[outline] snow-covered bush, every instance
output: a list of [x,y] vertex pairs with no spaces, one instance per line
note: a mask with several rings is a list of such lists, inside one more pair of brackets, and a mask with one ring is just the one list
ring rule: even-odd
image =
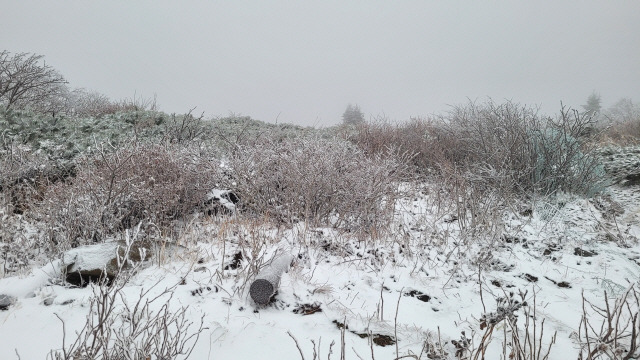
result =
[[530,135],[534,142],[534,152],[537,156],[533,169],[531,182],[536,192],[547,193],[568,192],[582,195],[591,196],[602,192],[607,184],[604,168],[595,153],[590,149],[583,150],[585,146],[572,134],[561,128],[549,128],[542,130]]
[[0,205],[4,207],[7,213],[23,214],[28,209],[39,199],[50,184],[63,180],[73,175],[74,169],[72,164],[65,162],[52,160],[33,151],[27,146],[22,145],[10,140],[0,145],[0,192],[3,196]]
[[117,145],[129,142],[134,135],[134,129],[133,125],[124,121],[116,115],[103,117],[99,119],[91,117],[81,118],[54,117],[23,111],[0,111],[0,132],[5,140],[26,146],[44,158],[71,160],[78,155],[95,149],[95,144],[106,142]]
[[93,241],[101,241],[109,234],[134,226],[140,222],[151,223],[162,232],[169,232],[168,227],[172,221],[192,212],[204,199],[207,192],[213,187],[216,180],[216,167],[206,166],[203,159],[193,155],[188,151],[154,145],[132,145],[112,152],[98,151],[96,155],[87,156],[77,163],[77,176],[68,182],[55,184],[48,189],[38,210],[40,219],[45,224],[46,230],[53,242],[63,249],[67,247]]
[[375,122],[359,124],[354,130],[348,129],[344,137],[355,144],[369,155],[378,155],[388,153],[391,148],[400,153],[410,154],[411,156],[407,158],[412,171],[419,174],[425,174],[437,166],[439,160],[443,159],[443,154],[449,146],[439,141],[444,138],[438,135],[442,130],[433,120],[414,118],[407,122],[400,124],[393,124],[383,119]]
[[578,112],[563,108],[557,119],[540,117],[535,109],[508,102],[499,105],[489,101],[483,104],[472,103],[456,107],[447,115],[436,119],[416,120],[401,125],[375,124],[363,125],[358,133],[350,138],[368,153],[380,154],[390,147],[398,148],[411,154],[411,164],[419,173],[441,175],[451,179],[451,173],[461,177],[463,181],[478,191],[497,190],[506,195],[529,196],[554,194],[560,191],[592,196],[603,189],[602,179],[604,175],[590,144],[592,139],[586,136],[592,127],[592,119]]
[[231,172],[236,183],[235,188],[241,200],[241,205],[245,210],[259,216],[268,216],[287,223],[303,219],[313,223],[341,225],[357,228],[377,229],[385,225],[392,217],[398,182],[403,180],[404,168],[397,157],[366,156],[363,152],[346,142],[336,139],[322,139],[311,137],[301,137],[286,139],[264,136],[252,145],[242,145],[233,153],[231,161]]
[[308,136],[320,132],[316,129],[312,128],[305,128],[297,125],[287,124],[273,124],[253,119],[247,116],[232,115],[211,120],[213,139],[217,146],[232,152],[239,150],[239,146],[255,145],[261,139],[267,137],[273,140],[282,140],[302,136]]

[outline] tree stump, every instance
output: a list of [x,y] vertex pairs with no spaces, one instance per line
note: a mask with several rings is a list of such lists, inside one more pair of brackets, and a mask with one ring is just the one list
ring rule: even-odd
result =
[[268,304],[271,298],[275,293],[279,286],[282,274],[288,270],[293,259],[292,255],[286,254],[275,256],[262,270],[261,270],[251,285],[249,290],[251,298],[253,299],[256,304],[263,305]]

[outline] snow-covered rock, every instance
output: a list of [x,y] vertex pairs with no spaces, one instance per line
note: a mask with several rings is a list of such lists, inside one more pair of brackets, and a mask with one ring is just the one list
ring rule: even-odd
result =
[[7,310],[10,306],[14,304],[16,300],[14,297],[7,295],[0,294],[0,311],[5,310]]
[[[99,280],[103,275],[108,279],[115,277],[120,268],[118,257],[123,260],[127,246],[126,241],[114,241],[100,244],[89,245],[69,250],[63,254],[62,261],[67,282],[77,285],[83,286],[89,282]],[[152,244],[149,242],[136,242],[131,245],[127,258],[136,262],[147,260],[150,258],[152,251],[150,251]],[[124,263],[123,267],[128,265]]]
[[228,215],[236,213],[236,204],[238,204],[240,200],[236,194],[230,190],[212,189],[207,195],[204,203],[205,209],[205,213],[208,215],[229,214]]
[[107,243],[85,246],[69,250],[63,254],[62,262],[65,267],[67,281],[74,284],[81,285],[100,278],[103,274],[110,278],[116,275],[118,269],[117,252],[120,245],[118,242],[107,242]]

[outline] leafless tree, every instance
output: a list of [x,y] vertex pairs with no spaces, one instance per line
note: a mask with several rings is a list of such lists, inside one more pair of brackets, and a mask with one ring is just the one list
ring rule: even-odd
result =
[[65,84],[67,83],[63,76],[50,66],[43,61],[43,56],[29,53],[20,53],[12,54],[5,50],[0,51],[0,102],[6,109],[13,108],[38,107],[46,104],[59,97],[67,90]]

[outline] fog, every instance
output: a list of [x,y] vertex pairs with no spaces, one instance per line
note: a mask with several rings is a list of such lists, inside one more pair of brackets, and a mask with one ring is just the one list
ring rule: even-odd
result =
[[540,107],[542,113],[556,113],[561,102],[578,108],[593,91],[600,93],[605,107],[626,96],[640,101],[640,1],[317,1],[58,1],[0,0],[0,49],[43,54],[47,62],[65,76],[71,86],[96,90],[116,99],[137,96],[156,97],[160,110],[182,113],[194,108],[209,117],[237,113],[270,122],[286,122],[304,125],[327,126],[338,124],[348,103],[358,104],[368,118],[383,116],[394,122],[447,111],[451,106],[473,100],[514,101]]

